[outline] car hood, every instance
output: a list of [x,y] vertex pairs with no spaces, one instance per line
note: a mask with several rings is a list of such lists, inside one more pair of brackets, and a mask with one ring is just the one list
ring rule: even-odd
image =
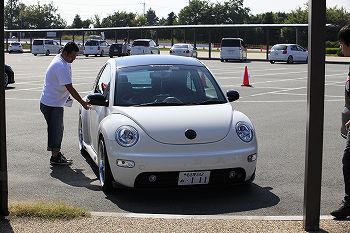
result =
[[[179,106],[135,107],[114,107],[112,114],[122,114],[133,120],[145,133],[158,142],[169,144],[192,144],[209,143],[219,141],[225,138],[228,134],[232,124],[232,107],[228,102],[227,104],[188,106]],[[194,135],[196,136],[191,139]]]

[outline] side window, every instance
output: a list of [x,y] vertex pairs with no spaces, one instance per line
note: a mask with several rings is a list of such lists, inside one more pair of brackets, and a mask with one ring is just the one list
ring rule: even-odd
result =
[[107,64],[100,72],[100,73],[96,81],[95,89],[94,92],[104,94],[102,95],[107,96],[109,95],[109,91],[111,78],[111,69],[109,64]]
[[45,44],[52,45],[53,45],[53,41],[51,40],[47,40],[46,39]]
[[301,51],[307,51],[305,49],[300,46],[298,46],[298,50]]
[[292,51],[298,51],[297,47],[294,45],[292,45],[291,48]]

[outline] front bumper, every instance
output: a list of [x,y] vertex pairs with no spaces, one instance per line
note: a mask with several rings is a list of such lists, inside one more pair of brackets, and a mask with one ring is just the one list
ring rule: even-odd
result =
[[[232,148],[232,146],[225,150],[225,143],[214,143],[194,145],[173,145],[157,143],[160,145],[150,145],[142,151],[130,149],[120,148],[114,140],[105,140],[110,165],[113,176],[116,182],[127,187],[155,187],[177,186],[179,172],[188,171],[210,171],[210,176],[209,185],[222,184],[232,184],[246,182],[253,176],[256,166],[256,161],[248,162],[248,155],[257,155],[257,147],[253,145],[245,148]],[[130,160],[136,164],[133,168],[126,168],[117,166],[117,159]],[[233,179],[228,179],[228,172],[235,171],[238,176]],[[157,182],[149,182],[149,175],[157,175]]]

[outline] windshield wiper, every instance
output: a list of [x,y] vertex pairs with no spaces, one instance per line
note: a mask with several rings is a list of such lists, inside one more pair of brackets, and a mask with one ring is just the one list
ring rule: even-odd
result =
[[216,104],[220,104],[227,103],[226,101],[218,100],[206,100],[206,101],[194,103],[192,104],[199,105],[203,105]]
[[159,102],[151,102],[147,103],[140,104],[134,105],[130,105],[134,107],[145,106],[177,106],[186,105],[183,103],[175,103]]

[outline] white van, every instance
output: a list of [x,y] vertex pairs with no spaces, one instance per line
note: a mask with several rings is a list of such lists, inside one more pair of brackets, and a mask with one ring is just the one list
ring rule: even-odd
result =
[[100,40],[90,39],[85,42],[83,54],[87,57],[90,55],[95,55],[95,56],[99,55],[102,57],[109,54],[109,50],[110,46],[105,40]]
[[51,39],[34,39],[32,45],[32,53],[35,57],[38,54],[44,54],[47,56],[51,54],[56,54],[60,53],[63,46],[61,46],[58,42]]
[[245,45],[243,39],[239,38],[222,38],[220,48],[220,58],[221,62],[231,60],[238,60],[243,61],[247,60],[247,50]]

